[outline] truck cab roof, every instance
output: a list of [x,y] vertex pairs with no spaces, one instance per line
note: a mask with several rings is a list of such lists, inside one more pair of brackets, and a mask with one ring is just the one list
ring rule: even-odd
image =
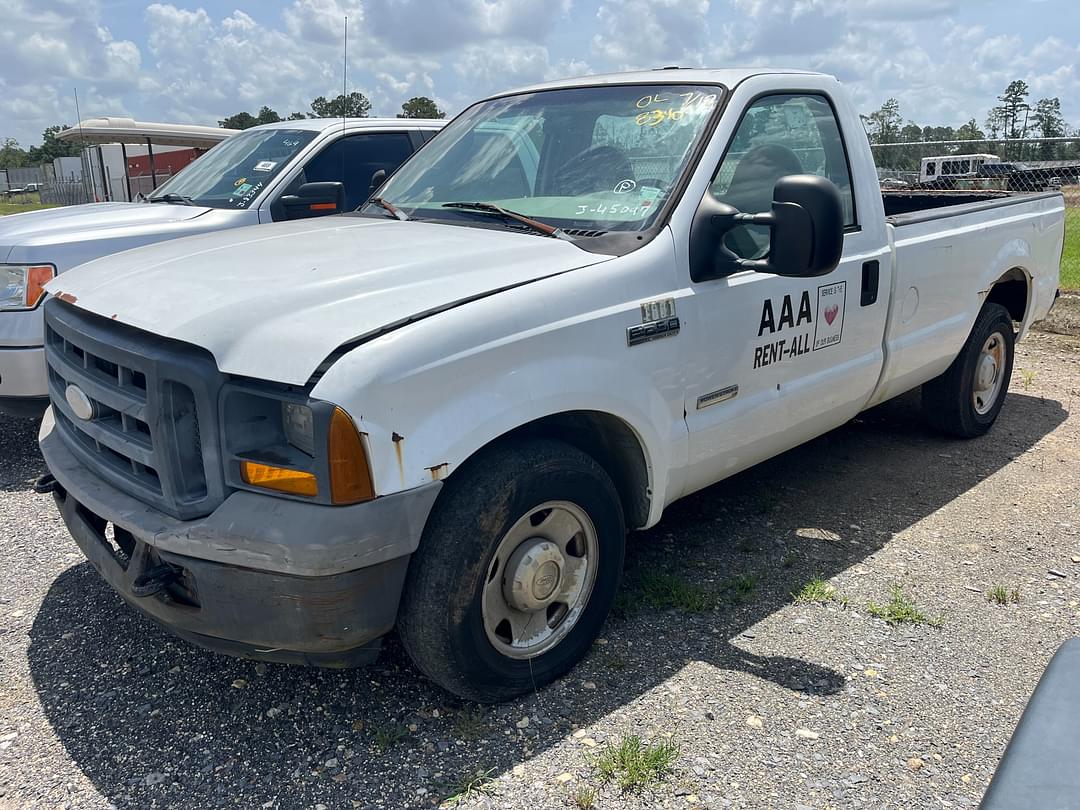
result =
[[750,67],[712,68],[695,68],[665,67],[660,69],[628,71],[606,74],[584,76],[540,83],[519,88],[492,96],[494,98],[521,93],[549,90],[602,85],[666,83],[691,84],[718,84],[731,89],[749,77],[763,75],[807,75],[822,76],[827,74],[795,69]]
[[400,129],[438,129],[445,125],[446,121],[429,119],[381,118],[315,118],[282,121],[252,127],[251,130],[265,130],[288,129],[325,132],[334,128],[344,128],[348,131],[369,129],[373,130]]

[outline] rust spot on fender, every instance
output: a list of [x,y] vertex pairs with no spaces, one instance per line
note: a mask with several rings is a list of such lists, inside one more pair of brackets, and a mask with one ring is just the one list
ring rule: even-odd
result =
[[401,485],[405,487],[405,474],[402,444],[403,446],[404,437],[394,431],[391,438],[394,445],[395,452],[399,473]]
[[69,293],[63,292],[59,292],[56,297],[60,300],[72,304],[76,303],[77,299],[75,295]]
[[426,468],[430,472],[432,480],[435,481],[441,480],[447,473],[449,466],[449,462],[445,462],[438,465]]

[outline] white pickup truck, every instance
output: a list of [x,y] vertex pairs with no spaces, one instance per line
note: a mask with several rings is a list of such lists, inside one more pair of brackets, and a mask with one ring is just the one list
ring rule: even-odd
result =
[[395,119],[312,119],[263,125],[228,138],[155,190],[144,203],[100,203],[24,213],[0,218],[0,413],[40,417],[48,403],[40,303],[45,297],[42,286],[57,275],[88,261],[137,247],[185,236],[262,223],[332,214],[357,208],[381,180],[430,138],[445,122]]
[[51,407],[39,440],[51,474],[41,480],[86,556],[127,601],[197,645],[263,660],[342,666],[368,661],[394,625],[418,668],[454,694],[485,701],[509,698],[563,674],[584,654],[604,623],[620,580],[626,530],[653,526],[675,500],[843,424],[861,411],[919,385],[930,424],[964,438],[987,431],[1006,399],[1015,342],[1055,301],[1063,239],[1063,197],[1052,192],[950,206],[948,196],[912,193],[883,199],[859,116],[834,78],[792,71],[671,69],[555,82],[489,98],[467,109],[409,161],[356,214],[200,236],[100,259],[50,284],[45,316]]

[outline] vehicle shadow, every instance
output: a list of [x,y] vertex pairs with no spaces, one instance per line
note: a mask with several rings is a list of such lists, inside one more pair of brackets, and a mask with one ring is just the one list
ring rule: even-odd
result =
[[[989,436],[963,443],[931,434],[920,424],[916,399],[908,396],[875,409],[836,431],[674,505],[655,529],[631,537],[622,610],[607,623],[604,638],[584,662],[561,681],[517,703],[498,706],[465,705],[432,686],[412,669],[396,641],[390,639],[376,665],[350,672],[304,669],[231,659],[192,648],[125,606],[86,563],[74,566],[56,578],[30,630],[29,666],[44,711],[68,753],[106,799],[121,808],[179,804],[194,807],[222,804],[288,807],[427,806],[454,792],[461,777],[484,769],[496,778],[523,760],[567,738],[573,725],[584,726],[639,698],[691,660],[765,679],[795,692],[831,695],[844,688],[844,676],[819,662],[747,653],[738,643],[762,620],[791,602],[791,590],[813,576],[831,577],[859,563],[906,529],[994,474],[1061,424],[1067,415],[1059,402],[1013,393]],[[743,598],[725,599],[719,607],[691,613],[642,605],[641,581],[657,570],[718,591],[741,581]],[[525,728],[516,725],[525,714],[532,718]]]
[[0,459],[4,460],[0,468],[0,492],[15,492],[32,490],[33,482],[47,470],[37,445],[37,438],[40,419],[21,418],[0,414]]

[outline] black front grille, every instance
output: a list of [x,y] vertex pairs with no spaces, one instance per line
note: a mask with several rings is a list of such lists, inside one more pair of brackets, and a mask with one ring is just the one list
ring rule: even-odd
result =
[[[45,306],[46,342],[50,396],[58,428],[67,445],[85,465],[122,490],[178,518],[189,519],[210,513],[224,499],[225,489],[218,445],[216,409],[217,397],[224,380],[209,354],[196,347],[159,337],[79,310],[53,298]],[[76,386],[89,400],[94,411],[89,419],[80,418],[67,400],[68,386]]]

